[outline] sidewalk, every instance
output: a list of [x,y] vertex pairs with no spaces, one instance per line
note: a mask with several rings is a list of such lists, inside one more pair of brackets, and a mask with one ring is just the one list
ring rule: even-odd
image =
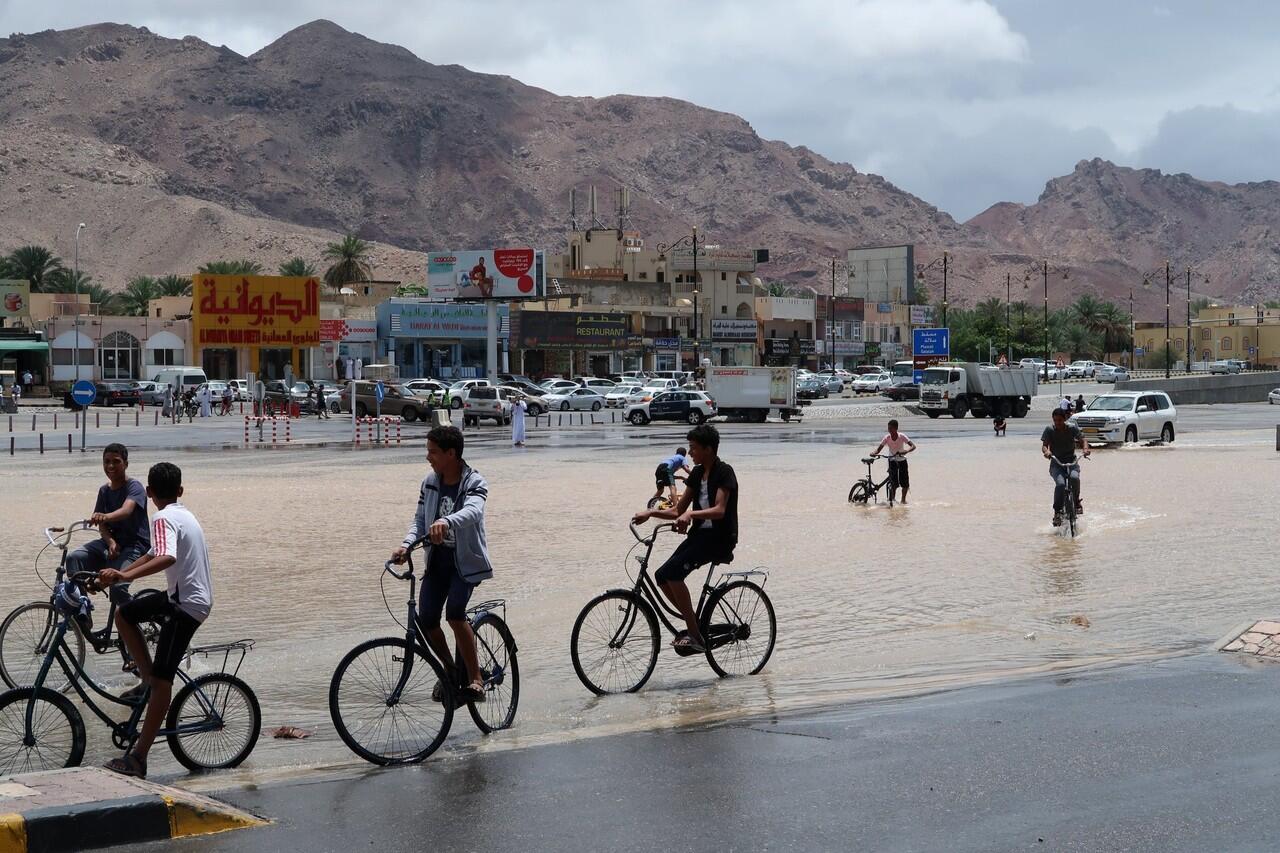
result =
[[782,718],[744,720],[732,724],[619,736],[466,757],[324,781],[310,780],[220,795],[245,809],[279,821],[254,832],[143,846],[140,851],[213,851],[263,850],[416,852],[428,846],[452,850],[532,851],[883,850],[920,851],[1189,851],[1266,850],[1280,847],[1280,812],[1274,806],[1280,747],[1270,733],[1280,686],[1280,668],[1215,653],[1187,658],[843,707]]

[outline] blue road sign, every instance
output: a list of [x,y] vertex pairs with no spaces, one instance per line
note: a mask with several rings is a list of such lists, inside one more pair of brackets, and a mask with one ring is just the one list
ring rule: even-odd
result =
[[1144,348],[1140,347],[1136,347],[1133,354],[1137,357],[1142,357],[1145,353]]
[[72,387],[71,394],[73,401],[78,405],[83,407],[91,405],[96,397],[96,387],[93,382],[86,380],[78,380]]
[[385,387],[383,381],[378,380],[375,385],[375,394],[377,402],[380,403],[384,400],[385,394]]
[[925,328],[913,330],[913,356],[949,356],[949,328]]

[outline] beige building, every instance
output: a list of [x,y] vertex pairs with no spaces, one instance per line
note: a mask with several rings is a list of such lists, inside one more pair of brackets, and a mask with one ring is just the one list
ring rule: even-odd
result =
[[[1255,306],[1226,306],[1212,305],[1201,310],[1191,321],[1192,365],[1223,359],[1236,359],[1258,365],[1280,368],[1280,310]],[[1163,364],[1162,355],[1165,345],[1165,328],[1163,323],[1140,322],[1135,324],[1135,346],[1145,350],[1136,362],[1142,367],[1157,367]],[[1185,317],[1169,328],[1170,347],[1175,361],[1184,362],[1187,354]]]

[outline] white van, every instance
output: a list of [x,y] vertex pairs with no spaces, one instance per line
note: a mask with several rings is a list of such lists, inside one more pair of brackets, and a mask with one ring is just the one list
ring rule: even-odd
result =
[[208,381],[206,374],[202,368],[196,367],[175,366],[160,369],[152,380],[159,384],[177,388],[179,392],[194,389]]

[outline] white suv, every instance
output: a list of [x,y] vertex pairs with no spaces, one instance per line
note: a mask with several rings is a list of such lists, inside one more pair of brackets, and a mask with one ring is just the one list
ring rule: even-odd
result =
[[1093,378],[1099,365],[1093,361],[1089,360],[1078,360],[1073,362],[1066,368],[1065,375],[1066,378]]
[[1073,416],[1069,422],[1080,428],[1086,443],[1130,443],[1147,439],[1159,439],[1167,443],[1174,441],[1177,421],[1177,411],[1167,393],[1160,391],[1117,391],[1097,396],[1085,410]]

